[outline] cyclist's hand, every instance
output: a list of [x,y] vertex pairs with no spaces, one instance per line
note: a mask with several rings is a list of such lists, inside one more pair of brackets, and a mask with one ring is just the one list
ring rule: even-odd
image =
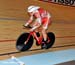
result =
[[28,26],[23,25],[24,28],[32,28],[29,24]]

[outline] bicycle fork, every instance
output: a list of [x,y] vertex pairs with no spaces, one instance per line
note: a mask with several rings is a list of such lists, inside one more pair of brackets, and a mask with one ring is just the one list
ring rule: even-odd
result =
[[30,33],[27,39],[24,44],[28,43],[29,39],[30,39],[31,33]]

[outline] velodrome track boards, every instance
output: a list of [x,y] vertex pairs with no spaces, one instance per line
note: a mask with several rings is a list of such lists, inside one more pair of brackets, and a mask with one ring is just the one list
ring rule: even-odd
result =
[[[71,46],[75,46],[75,8],[73,7],[65,6],[56,4],[43,2],[35,0],[11,0],[13,1],[9,0],[0,0],[0,54],[8,53],[17,51],[15,47],[16,41],[19,35],[24,32],[27,32],[27,30],[23,29],[22,25],[23,25],[28,18],[29,18],[27,13],[26,10],[27,12],[27,7],[32,4],[37,5],[38,5],[44,8],[50,12],[52,16],[52,22],[51,27],[50,25],[48,29],[49,33],[51,31],[55,33],[56,38],[55,45],[54,43],[53,47],[61,47],[65,45],[68,46],[73,45]],[[34,49],[38,47],[34,46],[33,46]],[[68,48],[70,48],[69,46]]]
[[[61,64],[66,62],[69,63],[69,61],[75,60],[75,9],[74,7],[65,6],[51,3],[47,3],[39,1],[33,0],[0,0],[0,54],[3,55],[4,56],[0,56],[0,65],[18,65],[17,63],[13,63],[15,62],[9,58],[11,57],[9,56],[13,54],[8,55],[8,52],[9,53],[16,52],[17,52],[16,48],[15,47],[16,41],[19,35],[24,32],[27,32],[27,30],[22,29],[22,26],[28,18],[28,15],[26,11],[27,11],[27,7],[32,4],[38,5],[44,8],[50,12],[52,16],[52,24],[49,28],[48,31],[50,31],[54,32],[56,36],[56,40],[54,46],[53,44],[53,48],[50,49],[48,49],[52,51],[48,51],[47,49],[48,53],[44,53],[44,52],[36,50],[35,54],[34,52],[33,54],[34,51],[28,54],[24,52],[24,54],[22,53],[18,53],[14,54],[17,58],[18,59],[22,61],[27,65],[41,65],[39,64],[44,65],[48,65]],[[34,45],[32,48],[32,49],[36,49],[38,47]],[[56,49],[57,47],[60,51],[57,51]],[[63,50],[61,52],[62,47],[64,50]],[[65,50],[67,47],[67,49],[68,49],[70,50]],[[37,51],[38,51],[39,54],[37,54]],[[7,54],[7,55],[4,55],[2,54]],[[70,49],[73,48],[74,48],[74,49]],[[7,59],[8,57],[9,59]],[[36,55],[33,55],[34,54]],[[27,55],[29,56],[26,56]],[[7,60],[4,60],[5,59]]]

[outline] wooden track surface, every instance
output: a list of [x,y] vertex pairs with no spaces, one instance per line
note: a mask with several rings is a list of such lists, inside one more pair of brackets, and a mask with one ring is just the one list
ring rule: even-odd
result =
[[[51,3],[39,2],[41,1],[33,0],[0,0],[0,54],[10,53],[13,52],[17,52],[16,47],[15,49],[16,40],[21,33],[29,31],[24,29],[23,30],[22,26],[29,17],[27,13],[27,7],[30,5],[38,5],[42,7],[50,12],[52,16],[52,25],[49,27],[48,32],[51,31],[55,33],[56,39],[54,46],[52,47],[55,47],[47,51],[48,53],[48,51],[52,51],[53,49],[53,51],[57,50],[73,48],[75,47],[75,7],[71,7],[67,6],[59,5]],[[42,51],[47,52],[45,51],[47,50],[37,50],[24,53],[26,52],[20,53],[15,54],[13,55],[19,56],[32,54],[37,53],[41,53]],[[3,56],[0,56],[0,60],[1,59],[9,58],[9,56],[7,55]],[[34,43],[34,47],[33,45],[32,49],[36,49],[41,47],[36,47]],[[59,46],[63,46],[66,45],[68,46],[67,47],[61,47]],[[74,46],[69,46],[67,45],[72,45]],[[35,44],[35,41],[34,42]]]

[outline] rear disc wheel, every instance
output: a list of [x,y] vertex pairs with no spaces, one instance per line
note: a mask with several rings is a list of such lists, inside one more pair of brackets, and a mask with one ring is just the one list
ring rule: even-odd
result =
[[51,41],[47,42],[46,43],[47,47],[45,48],[47,49],[51,48],[54,44],[55,40],[55,36],[53,32],[49,32],[47,33],[48,39]]

